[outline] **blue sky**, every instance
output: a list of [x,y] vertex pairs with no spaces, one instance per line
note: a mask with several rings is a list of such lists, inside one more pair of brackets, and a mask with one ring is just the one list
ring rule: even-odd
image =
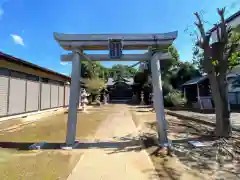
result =
[[[71,70],[71,64],[62,65],[60,62],[60,55],[66,52],[60,48],[53,38],[53,32],[74,33],[161,33],[178,30],[179,34],[175,44],[180,54],[180,58],[185,61],[191,61],[192,55],[192,38],[189,34],[195,30],[194,24],[195,18],[193,13],[197,11],[203,11],[204,19],[208,21],[206,25],[209,29],[219,20],[216,11],[216,7],[227,7],[227,17],[240,9],[240,0],[144,0],[123,0],[119,1],[107,0],[30,0],[0,0],[0,51],[4,52],[31,62],[59,72],[69,74]],[[120,62],[104,62],[104,66],[111,66],[115,63]],[[128,62],[128,64],[133,64],[133,62]]]

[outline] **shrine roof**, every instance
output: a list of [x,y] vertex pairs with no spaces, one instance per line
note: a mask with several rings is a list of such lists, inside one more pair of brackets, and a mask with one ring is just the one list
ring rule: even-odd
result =
[[183,84],[182,85],[182,86],[186,86],[191,85],[198,84],[208,78],[206,77],[208,76],[203,76],[199,77],[196,77],[188,81]]
[[111,86],[118,82],[123,82],[129,85],[132,85],[134,83],[134,79],[132,78],[123,78],[116,80],[115,80],[112,78],[108,78],[108,80],[107,85],[110,86]]

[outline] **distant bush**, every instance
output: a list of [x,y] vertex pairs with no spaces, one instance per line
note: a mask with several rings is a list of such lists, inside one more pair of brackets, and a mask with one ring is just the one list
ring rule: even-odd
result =
[[164,97],[164,102],[165,106],[169,107],[173,106],[175,107],[184,106],[186,104],[186,100],[183,96],[181,91],[174,90],[170,92]]

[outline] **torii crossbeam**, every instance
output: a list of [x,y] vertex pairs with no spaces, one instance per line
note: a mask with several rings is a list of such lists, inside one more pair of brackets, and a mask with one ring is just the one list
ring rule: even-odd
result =
[[[156,34],[70,34],[54,33],[54,38],[63,49],[72,51],[72,53],[60,56],[62,61],[72,61],[72,67],[71,82],[70,95],[67,130],[66,146],[71,147],[74,145],[75,141],[77,117],[77,112],[80,94],[80,87],[81,61],[143,61],[150,60],[152,75],[152,81],[154,96],[154,105],[156,113],[156,117],[158,124],[158,133],[160,146],[168,146],[168,142],[165,119],[161,77],[160,60],[165,60],[170,59],[169,54],[160,51],[152,52],[153,51],[143,54],[122,54],[122,52],[118,52],[117,56],[113,58],[111,55],[116,53],[114,52],[109,44],[112,42],[116,42],[121,44],[116,44],[120,51],[125,50],[148,50],[152,47],[158,47],[158,49],[165,49],[169,47],[177,37],[177,31],[173,32]],[[87,50],[109,50],[110,54],[87,54],[84,51]]]

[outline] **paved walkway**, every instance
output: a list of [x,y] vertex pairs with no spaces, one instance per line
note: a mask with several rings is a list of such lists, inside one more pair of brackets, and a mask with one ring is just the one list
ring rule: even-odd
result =
[[[215,118],[215,114],[207,114],[194,112],[188,111],[183,111],[179,110],[173,111],[166,110],[166,112],[170,112],[181,115],[190,117],[202,120],[202,121],[206,121],[211,123],[215,123],[216,119]],[[231,113],[231,119],[232,127],[236,130],[240,131],[240,113]],[[172,113],[171,115],[173,115]]]
[[159,179],[156,175],[154,167],[150,159],[145,150],[141,150],[141,142],[136,139],[138,132],[128,108],[124,105],[114,105],[113,109],[113,113],[109,115],[105,122],[102,124],[96,133],[96,138],[95,142],[88,142],[80,144],[78,148],[88,148],[72,172],[68,179],[69,180],[151,180],[155,180]]

